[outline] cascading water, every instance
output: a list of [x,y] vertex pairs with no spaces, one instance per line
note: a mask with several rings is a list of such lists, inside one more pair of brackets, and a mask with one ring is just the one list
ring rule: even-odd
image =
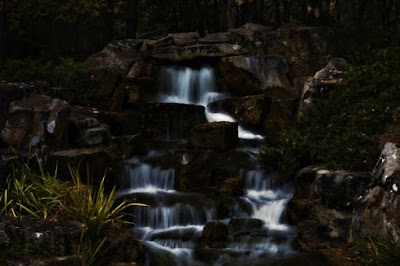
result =
[[[151,207],[136,207],[132,210],[136,225],[134,232],[144,242],[148,249],[149,257],[147,261],[151,265],[204,265],[194,259],[194,251],[201,236],[204,225],[209,221],[221,219],[220,211],[216,206],[215,198],[199,193],[185,193],[174,190],[174,165],[161,166],[154,162],[153,157],[174,156],[166,151],[151,151],[144,157],[135,157],[126,161],[123,179],[127,187],[120,195],[128,195],[147,202]],[[256,261],[263,257],[269,257],[292,253],[291,243],[296,233],[292,227],[282,221],[282,215],[292,194],[291,186],[276,186],[273,181],[274,177],[259,169],[238,169],[236,176],[240,177],[245,189],[245,195],[238,199],[230,199],[229,203],[223,202],[225,213],[221,221],[227,223],[231,217],[261,220],[264,225],[253,234],[239,234],[221,249],[221,254],[212,264],[219,265],[235,262],[239,265],[246,264],[249,260]],[[216,84],[216,77],[212,67],[206,66],[196,69],[180,66],[162,67],[160,77],[160,92],[156,99],[157,102],[167,102],[202,105],[206,107],[211,102],[228,97],[228,95],[218,92]],[[218,121],[235,121],[229,115],[218,113],[211,113],[206,108],[206,116],[209,122]],[[246,139],[259,139],[263,137],[240,128],[238,137]],[[234,258],[226,254],[236,253]],[[242,146],[241,150],[250,150]]]

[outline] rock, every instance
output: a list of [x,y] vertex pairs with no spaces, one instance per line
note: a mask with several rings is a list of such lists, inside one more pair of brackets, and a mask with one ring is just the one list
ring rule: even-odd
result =
[[227,33],[224,33],[220,32],[218,33],[214,33],[208,34],[204,37],[203,37],[198,40],[200,44],[207,44],[224,43],[229,43],[230,41],[231,40],[227,37]]
[[191,129],[190,134],[188,141],[188,147],[196,149],[211,149],[224,151],[235,147],[238,141],[238,124],[230,122],[213,122],[195,126]]
[[304,84],[303,92],[301,97],[299,111],[299,116],[303,115],[308,110],[312,108],[319,100],[327,95],[329,91],[333,90],[343,79],[346,62],[343,58],[332,58],[326,67],[315,73],[314,78],[309,78]]
[[227,239],[228,233],[228,226],[218,221],[211,221],[206,224],[203,230],[203,232],[202,237],[205,242],[210,243],[217,241],[224,241]]
[[353,172],[341,170],[335,171],[326,170],[323,166],[311,166],[302,169],[295,178],[295,192],[294,199],[321,199],[324,204],[333,207],[340,207],[345,208],[354,207],[357,198],[359,194],[367,189],[371,181],[371,176],[369,173],[359,172]]
[[197,150],[175,150],[175,188],[181,191],[202,191],[222,186],[226,179],[227,179],[238,174],[240,169],[251,169],[255,166],[249,154],[232,150],[224,152],[219,152],[208,150],[199,151]]
[[171,37],[174,39],[193,39],[197,40],[200,37],[198,32],[186,32],[182,33],[171,33],[167,35]]
[[294,78],[295,77],[308,76],[325,66],[328,62],[328,55],[334,52],[333,32],[330,28],[324,27],[296,26],[297,25],[286,25],[276,30],[268,32],[266,36],[266,42],[269,55],[270,54],[278,54],[284,57],[290,69],[290,76]]
[[244,195],[244,191],[240,181],[239,178],[231,178],[226,180],[225,180],[224,184],[220,187],[219,186],[218,192],[221,194],[234,197],[242,196]]
[[291,87],[290,83],[286,76],[288,72],[288,69],[285,62],[281,56],[265,56],[259,57],[239,56],[222,58],[218,67],[222,77],[223,82],[222,86],[230,93],[235,96],[242,96],[258,94],[265,92],[268,95],[272,97],[285,98],[290,98],[299,96],[297,90]]
[[236,43],[244,47],[249,50],[251,55],[265,55],[268,53],[267,50],[266,39],[267,33],[273,31],[274,27],[264,26],[260,25],[251,23],[246,23],[245,25],[239,28],[230,30],[227,35],[229,39],[231,39],[233,43]]
[[232,232],[247,232],[251,231],[258,230],[263,227],[264,223],[262,220],[250,218],[231,218],[230,222],[229,223],[229,230]]
[[[114,91],[119,85],[120,81],[125,77],[131,66],[135,61],[139,53],[138,49],[142,45],[141,41],[131,40],[118,40],[110,42],[101,52],[92,55],[85,61],[85,65],[88,69],[91,77],[91,88],[96,89],[96,94],[100,97],[106,97],[102,99],[109,99],[113,95]],[[104,107],[109,102],[106,100],[103,102],[99,102],[100,107]]]
[[44,221],[28,216],[15,218],[8,216],[3,216],[1,219],[5,226],[5,231],[10,240],[20,243],[25,243],[41,247],[50,251],[67,254],[72,254],[76,251],[80,244],[82,235],[85,231],[84,225],[74,221],[54,221],[48,220]]
[[148,48],[155,48],[167,46],[171,45],[173,40],[171,36],[167,36],[159,39],[153,40],[145,40],[144,45],[145,46]]
[[234,97],[214,102],[209,104],[208,107],[210,111],[226,113],[233,117],[243,126],[257,131],[262,129],[266,132],[269,130],[278,130],[282,127],[280,121],[287,120],[293,120],[296,118],[298,101],[296,98],[292,99],[272,99],[262,94],[261,95],[257,95],[241,97]]
[[41,89],[36,84],[18,83],[12,83],[0,82],[0,130],[2,129],[8,117],[9,107],[12,102],[26,97],[30,97]]
[[7,181],[8,177],[12,174],[13,168],[13,161],[16,157],[14,153],[8,150],[1,150],[0,148],[0,189],[6,189],[7,187]]
[[129,158],[133,156],[134,155],[143,155],[149,150],[146,148],[144,136],[140,134],[135,134],[137,135],[115,136],[111,137],[110,143],[111,141],[110,147],[120,153],[122,158]]
[[311,166],[302,169],[296,176],[295,181],[295,194],[288,204],[288,218],[298,226],[298,235],[297,240],[301,249],[305,251],[329,252],[333,248],[338,249],[342,249],[344,245],[349,243],[352,230],[352,212],[356,205],[358,194],[366,189],[369,185],[371,181],[371,175],[363,172],[353,172],[341,170],[336,171],[328,170],[323,166]]
[[247,51],[238,45],[234,45],[225,43],[218,43],[216,44],[198,44],[184,47],[172,46],[161,47],[152,49],[148,49],[142,52],[146,55],[145,56],[160,60],[172,62],[177,62],[193,60],[200,58],[218,58],[228,56],[247,54]]
[[154,140],[169,140],[184,139],[188,137],[191,129],[195,126],[204,123],[206,120],[203,106],[168,103],[138,103],[134,105],[130,105],[131,110],[133,110],[138,113],[141,119],[141,128],[145,133],[145,137]]
[[142,117],[146,114],[134,111],[127,110],[123,112],[119,112],[99,111],[99,117],[104,120],[107,125],[109,125],[110,131],[113,136],[119,136],[134,135],[140,133],[142,130]]
[[366,192],[360,195],[358,204],[353,221],[353,236],[367,237],[372,235],[378,239],[394,239],[396,242],[400,237],[400,202],[399,198],[400,174],[400,149],[398,145],[393,143],[387,143],[382,151],[377,164],[373,172],[374,183],[369,188]]
[[53,99],[44,95],[35,95],[34,97],[13,102],[10,106],[9,117],[2,133],[2,139],[11,146],[17,148],[28,148],[29,145],[39,148],[45,144],[49,149],[53,149],[66,146],[68,142],[68,129],[70,109],[68,103],[59,99]]
[[106,265],[111,265],[114,263],[131,262],[129,263],[136,262],[141,263],[140,266],[145,261],[146,253],[146,249],[141,242],[136,239],[130,231],[126,230],[120,230],[113,233],[108,233],[106,241],[104,246],[109,248],[105,252],[105,260],[107,261]]
[[108,126],[98,126],[100,127],[96,127],[85,130],[79,135],[79,138],[78,143],[84,146],[91,146],[100,144],[108,140],[110,133]]
[[96,147],[98,148],[77,149],[65,150],[54,152],[49,154],[47,158],[47,165],[50,173],[53,173],[56,165],[57,167],[58,178],[63,179],[68,179],[70,175],[69,171],[69,167],[72,167],[72,169],[79,169],[79,172],[82,178],[85,180],[87,174],[87,169],[89,169],[91,175],[93,175],[93,180],[94,184],[98,184],[101,180],[105,173],[110,173],[109,168],[113,167],[115,155],[111,154],[105,147]]
[[172,33],[168,35],[168,36],[172,37],[174,45],[181,47],[186,46],[188,46],[196,44],[198,39],[199,39],[199,34],[196,32],[190,32],[186,33]]

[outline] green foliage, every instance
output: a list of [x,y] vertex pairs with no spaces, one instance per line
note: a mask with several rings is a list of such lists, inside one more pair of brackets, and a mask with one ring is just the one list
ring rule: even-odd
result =
[[376,136],[383,131],[385,125],[391,121],[394,108],[400,107],[400,48],[391,48],[393,49],[377,50],[366,54],[354,56],[350,61],[358,65],[349,66],[348,72],[340,86],[333,90],[310,111],[296,122],[288,123],[283,131],[267,136],[266,141],[261,150],[260,157],[266,167],[278,167],[286,169],[295,169],[311,164],[324,163],[333,168],[340,168],[358,170],[362,169],[366,170],[371,169],[379,153]]
[[138,203],[129,203],[125,200],[116,206],[117,194],[115,188],[109,193],[106,192],[103,178],[98,189],[94,189],[93,186],[85,185],[82,181],[78,171],[71,169],[72,182],[68,183],[62,182],[57,179],[57,174],[51,175],[44,172],[38,159],[39,174],[30,168],[29,162],[17,161],[14,169],[13,174],[8,181],[8,188],[0,193],[0,214],[11,214],[15,216],[22,214],[28,214],[37,217],[49,218],[49,216],[68,217],[83,223],[86,226],[88,235],[93,236],[97,235],[104,229],[114,228],[121,223],[126,223],[123,219],[123,210],[134,205],[146,206]]
[[393,265],[397,265],[400,260],[400,245],[395,241],[393,237],[385,240],[374,240],[373,238],[369,237],[367,241],[361,241],[359,245],[359,249],[363,256],[369,259],[369,265],[376,265],[380,266]]
[[41,59],[34,60],[30,59],[21,60],[17,59],[8,59],[6,63],[0,68],[0,79],[12,82],[24,82],[47,81],[49,82],[50,86],[70,88],[80,89],[84,89],[88,86],[89,80],[89,75],[87,70],[81,62],[78,62],[71,58],[60,58],[54,61],[48,61]]
[[76,95],[74,103],[87,106],[96,105],[99,99],[96,95],[95,90],[90,88],[89,84],[90,80],[88,71],[82,62],[78,62],[71,58],[59,58],[53,61],[49,61],[44,59],[27,59],[23,60],[17,59],[8,59],[3,66],[0,65],[0,80],[4,80],[10,82],[29,82],[48,81],[50,86],[55,87],[71,88],[76,90]]

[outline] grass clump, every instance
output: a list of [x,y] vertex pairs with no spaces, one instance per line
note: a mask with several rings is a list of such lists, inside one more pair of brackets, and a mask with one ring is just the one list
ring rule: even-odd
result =
[[[121,225],[130,223],[124,219],[124,210],[131,206],[147,206],[143,204],[128,202],[126,199],[117,204],[117,199],[118,193],[115,187],[110,191],[107,191],[105,187],[105,176],[98,187],[91,186],[89,182],[83,182],[78,170],[70,169],[72,180],[68,182],[61,181],[57,179],[57,172],[53,175],[44,172],[38,157],[37,158],[37,166],[30,166],[29,160],[25,162],[20,159],[14,162],[13,173],[8,180],[8,185],[6,189],[0,193],[0,215],[12,215],[16,217],[23,215],[30,215],[40,219],[72,219],[80,222],[84,225],[86,229],[82,237],[76,254],[81,255],[85,260],[88,265],[93,265],[99,262],[100,257],[107,251],[106,245],[108,232],[119,232]],[[13,254],[21,249],[13,247],[11,251],[4,251]],[[25,252],[27,257],[33,254]]]
[[326,98],[320,100],[318,104],[296,122],[287,123],[285,128],[280,132],[270,134],[263,145],[259,157],[267,168],[278,168],[288,170],[294,170],[308,165],[323,163],[334,169],[364,170],[371,169],[380,152],[378,148],[377,135],[382,133],[385,125],[391,122],[393,112],[395,108],[400,106],[400,47],[372,51],[367,54],[357,54],[349,60],[351,64],[343,82],[335,89],[329,92]]
[[397,265],[400,260],[400,246],[398,242],[396,242],[394,238],[389,234],[390,237],[387,239],[377,239],[370,237],[366,240],[360,240],[357,245],[359,252],[363,256],[364,260],[367,265],[376,265],[380,266],[393,265]]

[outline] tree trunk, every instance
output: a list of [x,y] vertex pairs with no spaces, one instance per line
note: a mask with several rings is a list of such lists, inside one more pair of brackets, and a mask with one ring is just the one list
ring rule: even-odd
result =
[[227,15],[227,1],[225,0],[219,0],[219,31],[224,32],[222,31],[227,31],[228,26]]
[[0,29],[0,63],[3,63],[5,60],[7,52],[6,45],[7,47],[7,34],[8,30],[7,11],[7,2],[6,0],[2,0],[2,4],[1,15],[2,18],[0,24],[1,22]]
[[280,24],[280,0],[274,0],[274,18],[276,26],[279,26]]
[[113,39],[114,35],[114,29],[113,31],[114,25],[114,14],[115,0],[107,0],[107,4],[106,9],[103,15],[103,30],[104,28],[103,37],[103,45],[105,45]]
[[127,0],[127,38],[131,38],[136,39],[137,28],[138,24],[138,0]]

